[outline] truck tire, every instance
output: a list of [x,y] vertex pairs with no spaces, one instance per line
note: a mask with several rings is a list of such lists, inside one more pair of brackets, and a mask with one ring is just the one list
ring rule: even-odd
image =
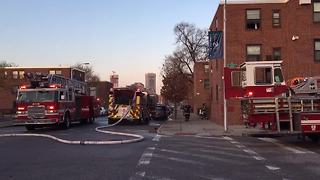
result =
[[65,129],[66,129],[70,128],[71,124],[70,120],[70,116],[67,112],[64,116],[64,120],[62,124],[62,128]]
[[25,126],[28,131],[30,131],[35,130],[35,126],[33,125],[27,125]]
[[111,118],[108,118],[108,125],[116,123],[115,122],[115,120]]
[[94,123],[95,119],[94,117],[89,117],[88,120],[89,123],[92,124]]

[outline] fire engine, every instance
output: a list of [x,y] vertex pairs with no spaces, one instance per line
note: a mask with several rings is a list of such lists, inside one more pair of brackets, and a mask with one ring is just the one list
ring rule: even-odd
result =
[[304,78],[300,77],[294,78],[286,83],[283,76],[281,67],[282,61],[262,61],[258,62],[246,62],[238,67],[233,68],[227,67],[224,69],[225,95],[226,99],[236,98],[241,100],[242,119],[246,125],[256,126],[258,124],[262,125],[262,128],[279,134],[301,134],[304,136],[308,136],[311,140],[318,141],[320,137],[320,77],[308,77]]
[[71,123],[77,121],[93,123],[94,119],[93,100],[92,96],[87,95],[86,83],[72,79],[70,79],[60,75],[52,74],[47,75],[38,73],[33,74],[29,73],[25,76],[30,80],[30,84],[21,86],[18,90],[16,101],[16,108],[15,125],[25,125],[27,130],[33,130],[38,127],[49,125],[58,125],[66,129],[70,127]]
[[137,90],[130,88],[115,88],[111,90],[109,97],[108,119],[108,123],[113,123],[119,120],[125,115],[127,111],[129,106],[131,106],[130,112],[124,117],[124,119],[130,121],[140,123],[148,123],[150,119],[150,114],[148,110],[147,103],[147,96],[146,92],[141,92],[139,89]]

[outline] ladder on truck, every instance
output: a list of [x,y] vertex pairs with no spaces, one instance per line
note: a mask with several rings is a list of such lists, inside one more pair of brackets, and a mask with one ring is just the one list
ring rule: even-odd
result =
[[64,86],[69,88],[73,88],[77,93],[86,94],[87,88],[86,83],[81,81],[76,80],[64,77],[65,76],[54,74],[50,74],[46,77],[48,78],[48,83],[51,84],[60,84]]
[[76,92],[82,94],[87,94],[87,87],[85,82],[80,81],[73,79],[68,78],[61,75],[55,74],[46,74],[40,73],[36,72],[38,73],[27,73],[25,76],[26,78],[30,80],[34,87],[43,87],[46,85],[55,84],[59,84],[66,88],[71,88]]
[[302,113],[320,113],[320,97],[314,96],[290,96],[288,97],[284,97],[262,98],[252,98],[248,99],[248,103],[246,113],[249,113],[251,115],[257,115],[268,114],[275,115],[275,123],[278,132],[282,131],[281,127],[281,123],[290,123],[288,128],[291,133],[296,131],[300,131],[300,120],[301,122],[300,115]]

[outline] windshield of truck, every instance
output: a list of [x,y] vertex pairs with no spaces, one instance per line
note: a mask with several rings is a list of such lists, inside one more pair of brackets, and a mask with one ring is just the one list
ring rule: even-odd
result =
[[282,72],[280,68],[275,68],[274,71],[274,79],[275,83],[279,83],[283,82],[283,77]]
[[57,92],[55,91],[23,91],[19,92],[17,100],[19,102],[44,102],[53,101],[55,100],[57,96]]
[[128,105],[132,102],[134,96],[134,92],[129,90],[118,90],[114,92],[114,100],[115,104],[119,104]]

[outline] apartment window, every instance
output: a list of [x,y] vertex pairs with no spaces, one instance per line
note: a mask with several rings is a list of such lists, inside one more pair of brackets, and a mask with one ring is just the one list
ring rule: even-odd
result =
[[13,71],[12,74],[13,79],[18,79],[18,71]]
[[209,79],[204,79],[204,89],[209,89],[210,87],[210,83]]
[[7,79],[8,78],[8,74],[6,70],[4,73],[4,78]]
[[280,11],[278,10],[274,10],[273,12],[272,19],[272,23],[273,27],[280,27]]
[[270,67],[256,67],[255,70],[255,84],[258,85],[263,85],[270,84],[272,83],[271,79],[272,81],[272,68]]
[[313,5],[313,16],[314,22],[315,22],[319,23],[320,21],[320,0],[314,0]]
[[57,70],[56,69],[55,74],[57,74],[61,75],[62,73],[62,71],[61,70]]
[[209,73],[210,71],[210,67],[207,63],[205,66],[204,64],[204,71],[205,73]]
[[256,10],[246,10],[246,27],[247,29],[251,29],[256,30],[260,28],[261,24],[260,11],[259,9],[254,9]]
[[316,40],[315,41],[315,48],[314,48],[315,50],[314,55],[315,53],[314,57],[315,55],[315,60],[316,62],[320,62],[320,39]]
[[55,70],[49,70],[49,74],[56,74]]
[[261,60],[261,45],[247,45],[246,53],[247,55],[247,61],[257,61]]
[[24,76],[25,72],[23,71],[19,71],[19,79],[24,79]]
[[241,86],[241,80],[242,72],[240,71],[233,71],[231,75],[232,79],[232,86]]
[[273,48],[273,59],[276,60],[281,60],[281,48]]

